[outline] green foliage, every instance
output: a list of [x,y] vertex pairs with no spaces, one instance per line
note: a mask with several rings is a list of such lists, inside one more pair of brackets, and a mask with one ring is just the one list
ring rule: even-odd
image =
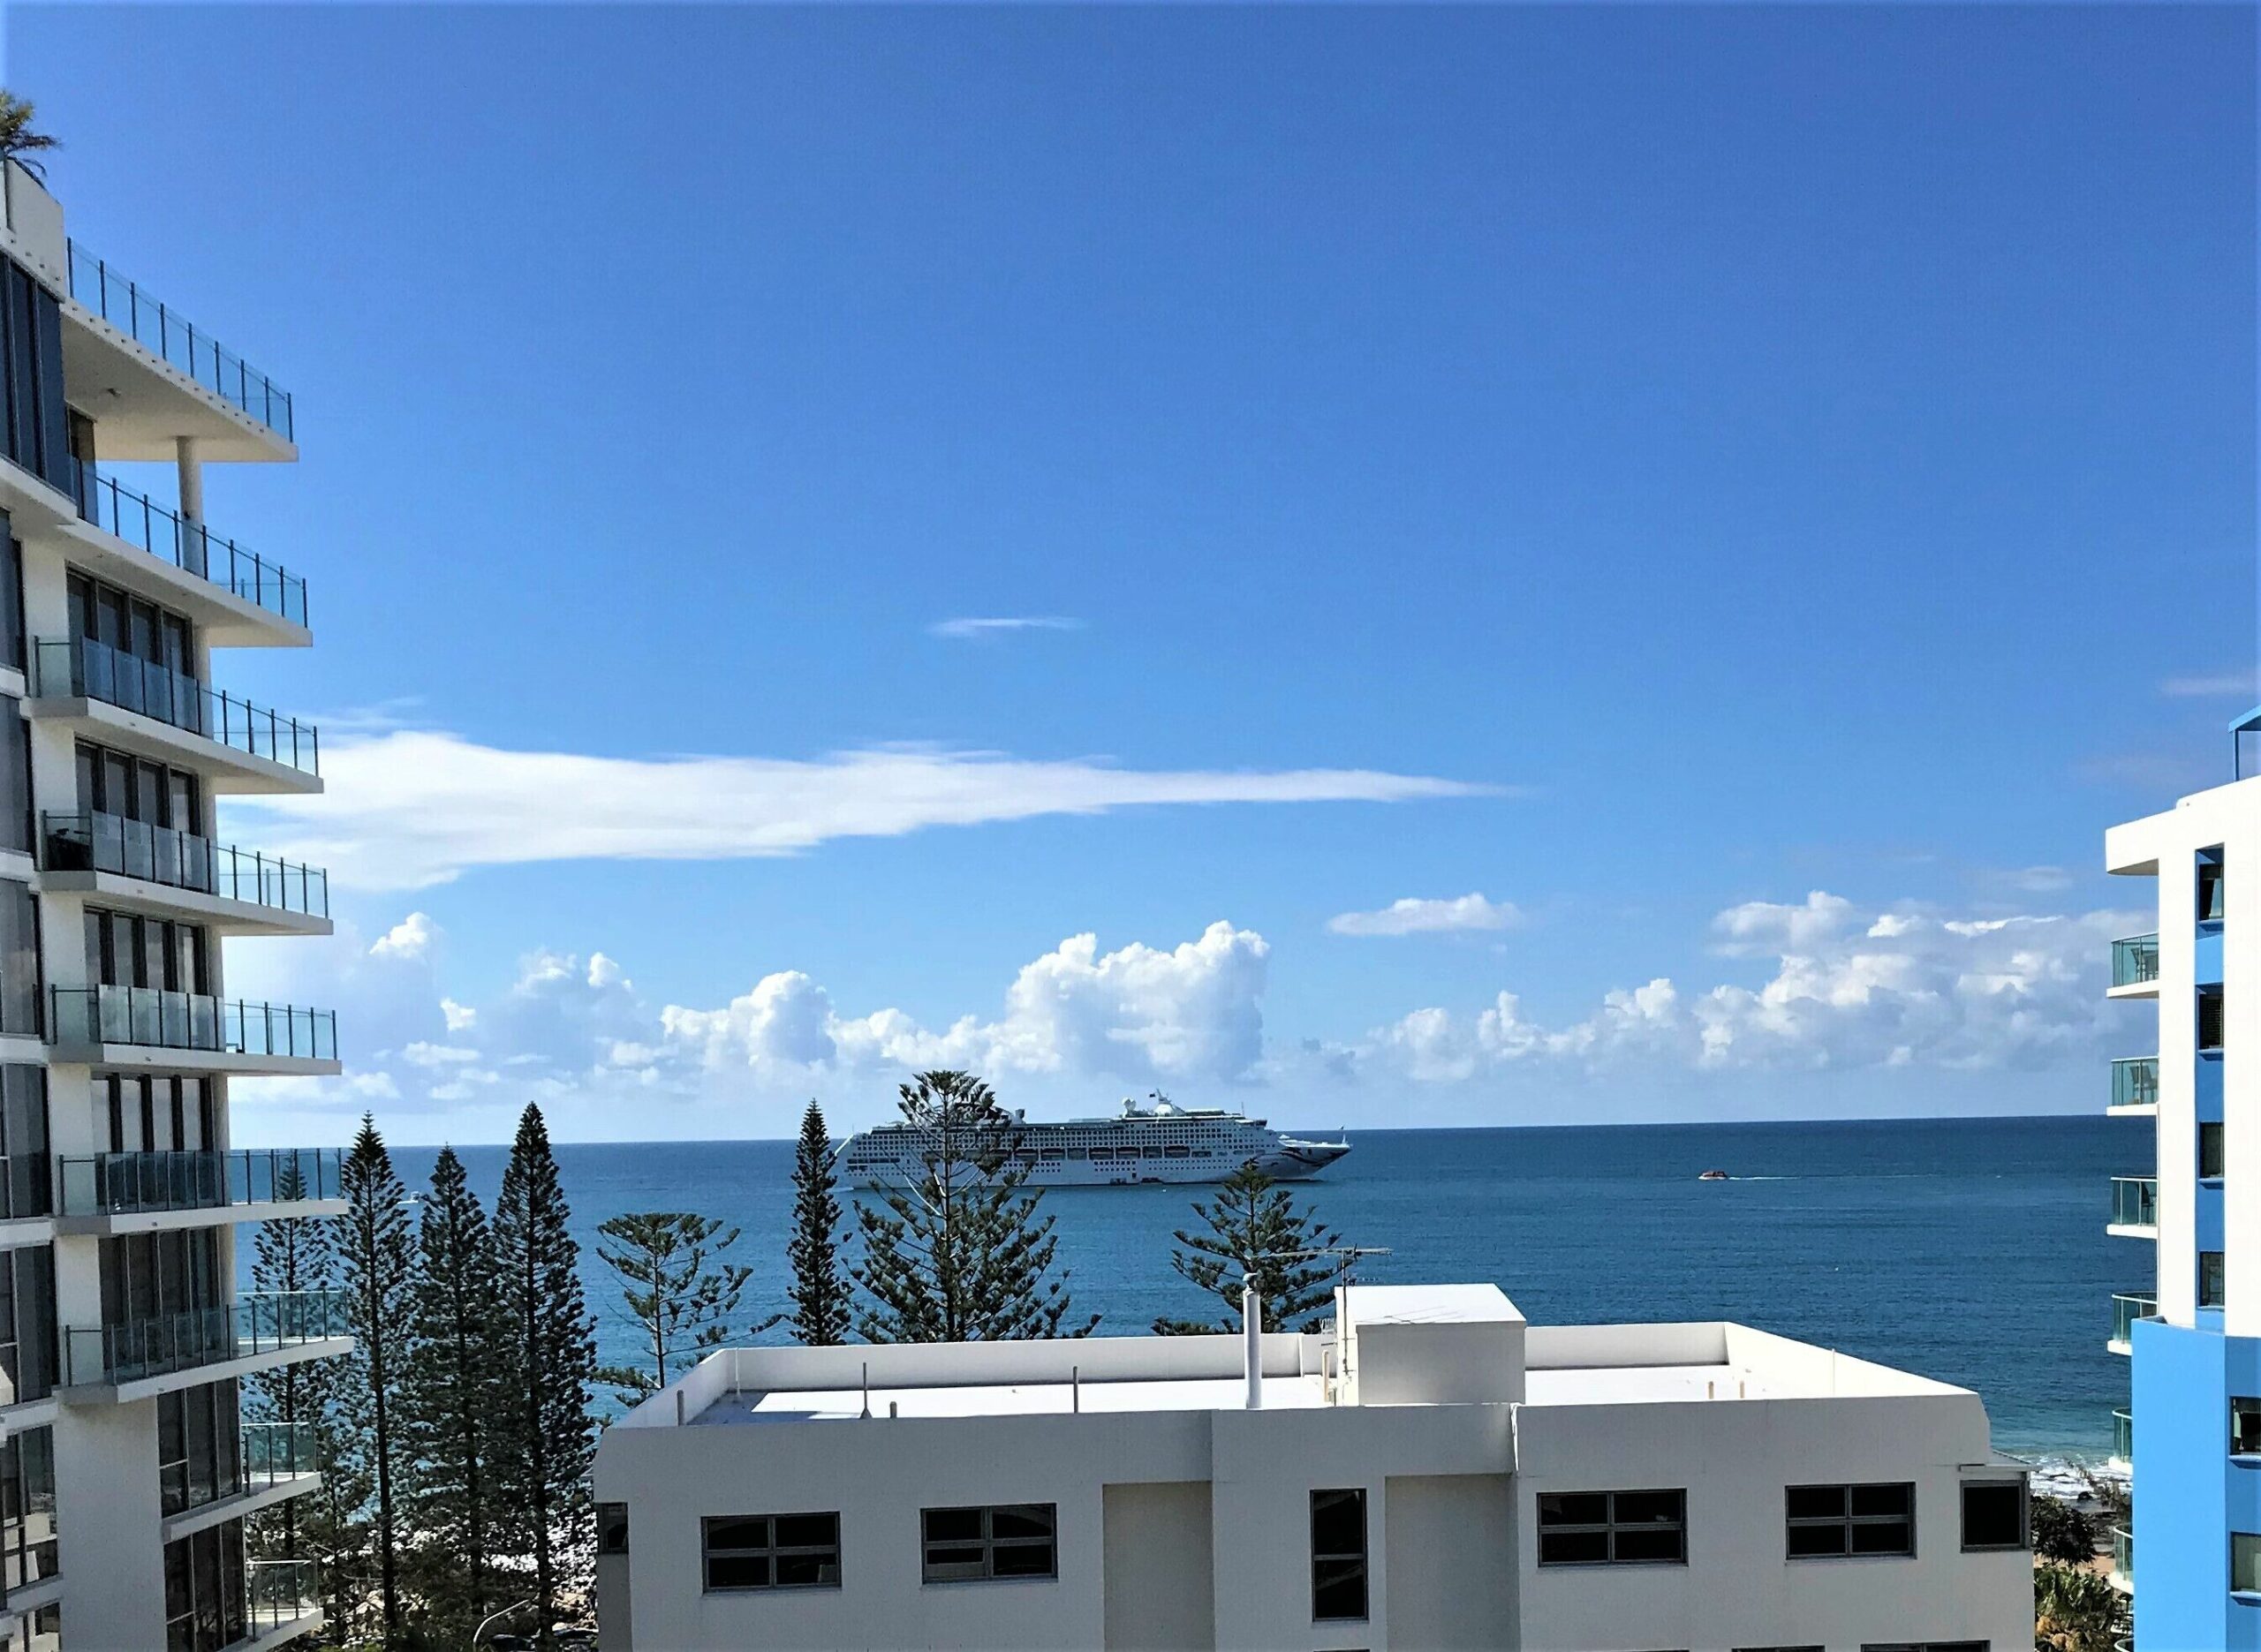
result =
[[340,1185],[349,1208],[339,1222],[337,1246],[353,1353],[341,1362],[341,1409],[352,1429],[349,1438],[375,1497],[373,1527],[382,1646],[402,1645],[404,1619],[400,1571],[408,1460],[400,1435],[399,1392],[407,1352],[403,1321],[412,1264],[404,1188],[371,1116],[367,1114],[344,1163]]
[[2084,1564],[2097,1553],[2103,1534],[2098,1522],[2070,1501],[2038,1493],[2031,1500],[2030,1515],[2033,1551],[2039,1558],[2076,1565]]
[[0,88],[0,158],[13,159],[36,180],[45,183],[43,154],[61,148],[60,140],[34,128],[35,110],[33,102]]
[[496,1484],[499,1429],[510,1408],[509,1355],[494,1235],[456,1153],[443,1147],[432,1173],[430,1194],[422,1209],[406,1312],[407,1351],[401,1392],[404,1444],[419,1469],[408,1512],[414,1535],[412,1572],[420,1601],[420,1628],[448,1645],[462,1645],[486,1616],[524,1592],[504,1558],[524,1552],[524,1535],[501,1499]]
[[832,1346],[845,1342],[852,1322],[850,1287],[840,1262],[837,1241],[843,1211],[837,1195],[834,1158],[823,1114],[813,1099],[805,1110],[797,1148],[793,1181],[795,1189],[793,1230],[787,1254],[791,1271],[790,1324],[798,1341],[808,1346]]
[[1157,1334],[1207,1334],[1238,1331],[1244,1279],[1253,1281],[1258,1290],[1264,1331],[1297,1328],[1312,1334],[1321,1328],[1314,1311],[1327,1304],[1344,1266],[1339,1258],[1305,1254],[1340,1245],[1339,1236],[1253,1165],[1244,1165],[1225,1181],[1210,1203],[1191,1205],[1205,1231],[1176,1230],[1171,1265],[1182,1277],[1226,1305],[1221,1323],[1157,1318],[1153,1328]]
[[578,1274],[578,1254],[547,1131],[538,1107],[529,1104],[522,1115],[496,1203],[493,1224],[506,1342],[510,1403],[499,1422],[497,1463],[501,1490],[524,1516],[533,1564],[536,1645],[549,1652],[561,1599],[584,1592],[595,1541],[588,1477],[594,1450],[594,1429],[587,1400],[595,1373],[594,1329]]
[[[596,1380],[616,1386],[621,1405],[631,1406],[668,1384],[678,1360],[686,1362],[728,1340],[752,1269],[715,1260],[741,1237],[739,1229],[688,1212],[625,1213],[600,1225],[599,1259],[619,1279],[627,1317],[635,1324],[652,1363],[648,1367],[605,1367],[594,1372]],[[764,1330],[783,1316],[776,1316],[749,1330]]]
[[2109,1652],[2129,1631],[2128,1601],[2100,1573],[2086,1567],[2044,1559],[2034,1569],[2036,1652]]
[[858,1330],[873,1342],[992,1340],[1085,1336],[1098,1324],[1096,1315],[1066,1330],[1071,1310],[1064,1270],[1054,1278],[1053,1219],[1037,1216],[1040,1193],[1022,1191],[1029,1172],[1013,1158],[1021,1138],[1017,1122],[999,1105],[987,1083],[969,1074],[935,1070],[899,1087],[901,1120],[915,1136],[921,1175],[912,1188],[876,1190],[877,1205],[858,1206],[864,1260],[850,1274],[871,1301],[858,1315]]

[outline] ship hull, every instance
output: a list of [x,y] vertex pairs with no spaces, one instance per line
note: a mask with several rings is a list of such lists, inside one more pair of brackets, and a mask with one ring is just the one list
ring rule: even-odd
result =
[[[1030,1149],[1015,1163],[1032,1188],[1210,1185],[1223,1181],[1245,1165],[1252,1165],[1275,1181],[1301,1181],[1315,1176],[1349,1152],[1347,1144],[1308,1143],[1282,1139],[1246,1151],[1190,1150],[1181,1157],[1165,1150],[1157,1157],[1118,1148],[1103,1159],[1094,1155],[1069,1157],[1063,1150]],[[851,1188],[903,1188],[914,1184],[924,1173],[919,1160],[854,1155],[859,1137],[843,1168],[842,1180]]]

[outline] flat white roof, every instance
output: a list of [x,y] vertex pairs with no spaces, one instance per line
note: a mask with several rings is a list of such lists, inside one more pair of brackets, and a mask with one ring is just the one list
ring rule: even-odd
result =
[[1527,1370],[1525,1404],[1539,1406],[1616,1404],[1718,1399],[1793,1398],[1810,1393],[1810,1389],[1782,1385],[1748,1366],[1720,1364],[1535,1369]]
[[1521,1323],[1523,1316],[1496,1286],[1486,1284],[1441,1284],[1380,1286],[1348,1286],[1345,1293],[1348,1315],[1354,1325],[1463,1323]]
[[[871,1388],[870,1415],[911,1418],[946,1418],[1020,1414],[1067,1414],[1079,1408],[1087,1414],[1239,1409],[1244,1403],[1244,1382],[1239,1377],[1082,1382],[1079,1396],[1069,1383]],[[726,1392],[689,1421],[691,1426],[858,1419],[862,1415],[866,1393],[859,1388]],[[1261,1400],[1266,1410],[1317,1408],[1327,1403],[1318,1376],[1278,1376],[1264,1379]]]

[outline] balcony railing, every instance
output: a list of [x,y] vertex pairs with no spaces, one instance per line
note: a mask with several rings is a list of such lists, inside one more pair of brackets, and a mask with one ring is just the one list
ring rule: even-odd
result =
[[2120,939],[2113,941],[2111,955],[2111,986],[2117,988],[2156,981],[2159,974],[2159,936],[2155,933]]
[[2123,1528],[2114,1528],[2110,1581],[2123,1591],[2131,1592],[2133,1588],[2135,1541],[2133,1534]]
[[74,460],[78,476],[77,498],[80,517],[119,539],[252,604],[302,626],[307,624],[305,581],[189,518]]
[[311,774],[319,774],[319,735],[314,727],[226,693],[212,690],[194,677],[161,663],[142,659],[90,638],[41,638],[34,643],[36,692],[44,697],[86,698],[135,712],[230,748]]
[[64,1216],[140,1214],[274,1203],[288,1203],[340,1197],[342,1149],[305,1150],[188,1150],[117,1152],[61,1158],[61,1205]]
[[113,874],[284,911],[327,917],[327,871],[256,852],[214,843],[196,834],[99,811],[49,812],[42,816],[42,848],[46,868],[55,871],[88,871]]
[[2112,1064],[2112,1084],[2110,1107],[2156,1106],[2158,1100],[2159,1068],[2156,1056],[2116,1060]]
[[149,988],[106,985],[91,988],[53,988],[49,1041],[59,1044],[101,1044],[325,1060],[337,1060],[336,1012]]
[[240,1434],[243,1481],[247,1489],[255,1490],[287,1480],[319,1471],[318,1437],[313,1424],[299,1421],[241,1424]]
[[2113,1441],[2109,1461],[2131,1468],[2134,1457],[2131,1413],[2124,1409],[2113,1412]]
[[71,297],[200,385],[287,439],[295,440],[291,396],[147,292],[71,240],[66,255]]
[[2156,1298],[2148,1294],[2116,1294],[2113,1296],[2114,1312],[2114,1326],[2110,1342],[2117,1348],[2131,1347],[2132,1327],[2137,1321],[2157,1317],[2158,1309]]
[[251,1560],[246,1563],[246,1600],[251,1636],[258,1637],[321,1611],[320,1582],[313,1562],[305,1560]]
[[64,1368],[67,1384],[125,1383],[167,1375],[347,1334],[345,1291],[333,1290],[249,1294],[225,1306],[181,1312],[116,1324],[64,1328]]
[[2111,1226],[2118,1227],[2138,1227],[2155,1228],[2158,1224],[2158,1181],[2156,1178],[2114,1178]]

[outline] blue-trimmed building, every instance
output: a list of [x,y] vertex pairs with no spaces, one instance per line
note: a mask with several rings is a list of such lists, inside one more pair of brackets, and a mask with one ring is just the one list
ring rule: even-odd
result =
[[[2227,1037],[2227,1008],[2261,1002],[2261,778],[2242,778],[2242,751],[2234,783],[2182,798],[2174,809],[2111,829],[2106,839],[2108,871],[2154,879],[2157,930],[2114,941],[2110,996],[2156,1002],[2156,1037],[2149,1052],[2133,1052],[2114,1063],[2110,1112],[2154,1120],[2155,1160],[2114,1179],[2108,1232],[2145,1242],[2149,1253],[2114,1301],[2110,1346],[2131,1359],[2130,1400],[2115,1432],[2115,1452],[2133,1474],[2135,1513],[2116,1543],[2113,1580],[2133,1594],[2136,1652],[2199,1652],[2204,1648],[2261,1648],[2261,1058]],[[2261,729],[2259,709],[2233,727],[2239,743]]]

